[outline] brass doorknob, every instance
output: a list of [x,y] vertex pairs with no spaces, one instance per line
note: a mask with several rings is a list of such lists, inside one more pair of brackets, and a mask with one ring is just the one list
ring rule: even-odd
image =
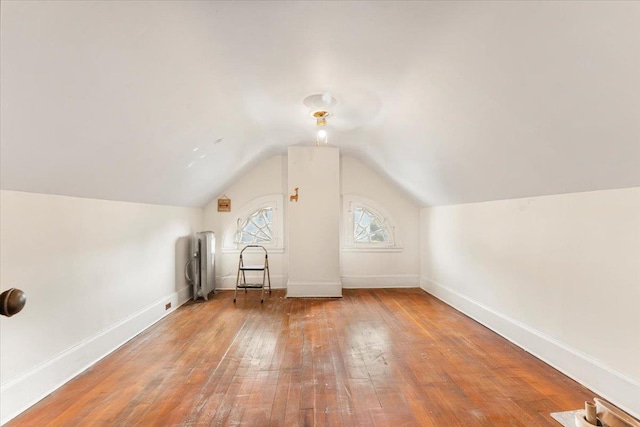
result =
[[26,303],[26,295],[21,289],[12,288],[5,291],[0,294],[0,314],[5,316],[10,317],[20,312],[24,307]]

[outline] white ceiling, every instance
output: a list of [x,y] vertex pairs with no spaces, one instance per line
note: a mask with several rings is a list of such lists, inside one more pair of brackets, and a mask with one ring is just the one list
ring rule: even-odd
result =
[[1,1],[1,183],[3,189],[184,206],[202,206],[255,164],[296,144],[314,144],[314,124],[302,102],[308,94],[330,92],[339,101],[330,128],[330,143],[357,157],[389,178],[424,206],[636,186],[640,185],[640,2],[167,2],[15,2]]

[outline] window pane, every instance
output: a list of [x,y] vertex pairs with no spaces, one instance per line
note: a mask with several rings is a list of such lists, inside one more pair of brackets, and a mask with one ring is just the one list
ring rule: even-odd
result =
[[259,227],[263,227],[266,223],[266,221],[264,217],[262,216],[258,216],[254,218],[252,218],[252,219],[255,224]]
[[244,244],[269,243],[272,241],[272,233],[271,229],[272,223],[272,207],[262,208],[254,212],[240,223],[237,233],[238,237],[237,241]]
[[363,207],[359,206],[353,210],[353,225],[354,223],[353,234],[354,242],[359,243],[382,243],[390,241],[390,234],[384,225],[384,221],[372,212]]

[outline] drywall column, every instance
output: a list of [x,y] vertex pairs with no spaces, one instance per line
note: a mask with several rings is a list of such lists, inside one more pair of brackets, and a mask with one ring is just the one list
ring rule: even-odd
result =
[[342,297],[342,286],[340,280],[339,249],[340,185],[339,150],[334,147],[290,147],[288,151],[288,175],[289,191],[293,192],[295,187],[299,188],[297,201],[288,200],[288,225],[289,278],[287,285],[287,297]]

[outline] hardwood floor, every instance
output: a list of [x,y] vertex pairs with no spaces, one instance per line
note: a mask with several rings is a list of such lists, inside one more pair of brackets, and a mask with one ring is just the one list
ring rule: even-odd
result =
[[233,292],[223,291],[208,301],[185,305],[6,425],[11,426],[182,426],[231,425],[260,426],[559,426],[548,413],[579,408],[595,394],[502,338],[419,289],[379,290],[345,290],[343,299],[285,299],[283,291],[275,291],[260,304],[259,293],[240,294],[236,304],[232,304]]

